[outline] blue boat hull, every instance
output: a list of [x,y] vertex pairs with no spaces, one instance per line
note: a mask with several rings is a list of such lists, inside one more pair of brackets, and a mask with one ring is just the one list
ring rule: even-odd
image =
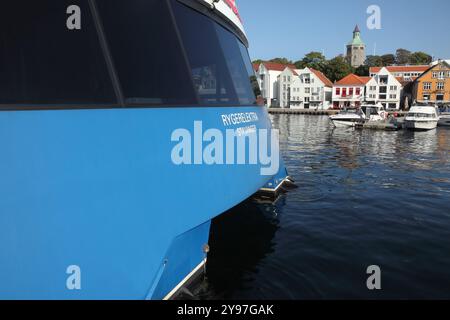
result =
[[[270,128],[266,110],[259,107],[244,108],[190,108],[74,110],[5,111],[0,114],[0,299],[162,299],[205,259],[203,245],[207,243],[211,219],[249,197],[268,182],[271,177],[260,175],[260,165],[198,165],[176,166],[171,161],[172,142],[171,135],[176,128],[192,129],[195,121],[203,121],[203,128],[224,128],[221,115],[236,112],[254,112],[258,114],[257,128]],[[69,266],[79,266],[80,289],[68,290],[67,282],[70,277]]]

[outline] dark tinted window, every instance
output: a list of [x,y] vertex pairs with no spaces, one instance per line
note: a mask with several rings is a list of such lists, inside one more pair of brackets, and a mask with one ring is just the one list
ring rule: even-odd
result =
[[245,48],[233,34],[207,17],[175,1],[172,1],[177,22],[188,57],[194,82],[201,104],[212,105],[216,104],[241,105],[251,105],[256,103],[249,76],[253,75],[247,53]]
[[111,52],[113,60],[127,104],[159,105],[164,104],[196,104],[197,101],[190,74],[171,17],[166,1],[158,0],[97,0],[97,4]]
[[[114,91],[108,74],[87,0],[40,0],[36,1],[28,0],[15,0],[2,3],[0,14],[0,104],[68,104],[91,103],[108,103],[115,102]],[[65,24],[69,16],[66,12],[69,5],[78,5],[81,10],[81,30],[69,30]]]

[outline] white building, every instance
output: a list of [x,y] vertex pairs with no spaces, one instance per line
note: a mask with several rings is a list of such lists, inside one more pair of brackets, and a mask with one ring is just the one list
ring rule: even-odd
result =
[[258,65],[260,66],[254,66],[258,83],[261,90],[261,95],[264,100],[265,106],[270,107],[274,106],[276,107],[280,105],[278,100],[279,96],[279,89],[278,78],[281,73],[288,67],[294,70],[296,66],[290,65],[285,65],[277,63],[268,62],[265,62]]
[[397,79],[387,68],[383,67],[375,74],[372,77],[367,83],[365,87],[366,90],[365,101],[371,103],[381,103],[385,108],[399,110],[403,86],[399,80],[403,78]]
[[287,68],[278,76],[279,91],[279,106],[283,108],[304,109],[328,109],[330,106],[332,94],[332,82],[322,73],[309,67],[302,70]]
[[366,84],[372,79],[369,77],[360,77],[354,74],[350,74],[334,84],[333,87],[333,96],[332,94],[333,108],[336,109],[351,108],[355,108],[359,106],[364,102],[365,96],[365,92]]
[[278,96],[277,94],[276,98],[278,102],[278,106],[282,108],[289,108],[291,101],[293,97],[294,91],[292,88],[293,83],[299,81],[296,81],[296,77],[298,77],[296,70],[289,67],[286,67],[283,72],[281,72],[277,79],[277,83],[278,87],[277,90]]
[[370,76],[373,77],[380,72],[382,68],[386,68],[394,77],[398,78],[402,78],[401,81],[413,81],[431,67],[427,65],[415,65],[413,66],[398,66],[376,67],[371,67],[369,70]]

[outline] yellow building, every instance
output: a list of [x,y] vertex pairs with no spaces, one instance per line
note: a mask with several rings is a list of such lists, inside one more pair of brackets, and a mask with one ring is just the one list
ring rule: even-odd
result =
[[433,67],[431,67],[415,80],[413,90],[413,98],[419,103],[429,103],[442,105],[446,105],[450,104],[450,65],[443,61],[441,61]]

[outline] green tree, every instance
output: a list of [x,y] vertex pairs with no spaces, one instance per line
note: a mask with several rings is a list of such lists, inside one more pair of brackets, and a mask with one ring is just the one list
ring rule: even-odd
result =
[[344,57],[342,56],[338,56],[328,61],[325,66],[324,74],[333,82],[339,80],[352,73],[354,70],[348,63]]
[[432,61],[432,56],[427,54],[427,53],[419,51],[420,52],[415,52],[411,54],[411,63],[415,65],[427,65],[431,63]]
[[270,62],[271,62],[283,64],[292,64],[294,63],[290,60],[286,58],[274,58],[269,61]]
[[369,69],[370,67],[366,65],[361,65],[360,67],[356,68],[355,73],[356,75],[361,76],[368,76],[370,75],[369,71],[370,71]]
[[252,61],[253,64],[260,64],[264,62],[263,60],[259,59]]
[[365,62],[365,65],[369,67],[382,67],[383,65],[383,61],[381,57],[377,55],[368,55]]
[[382,64],[382,66],[387,66],[394,65],[396,61],[396,58],[394,54],[386,54],[381,56]]
[[411,62],[411,52],[405,49],[397,49],[396,54],[396,64],[400,65],[404,65],[412,63]]
[[325,57],[322,53],[318,52],[311,52],[307,54],[306,54],[303,59],[296,62],[295,63],[296,68],[301,69],[306,68],[304,67],[312,68],[318,70],[322,72],[325,70],[325,66],[327,62],[326,58]]

